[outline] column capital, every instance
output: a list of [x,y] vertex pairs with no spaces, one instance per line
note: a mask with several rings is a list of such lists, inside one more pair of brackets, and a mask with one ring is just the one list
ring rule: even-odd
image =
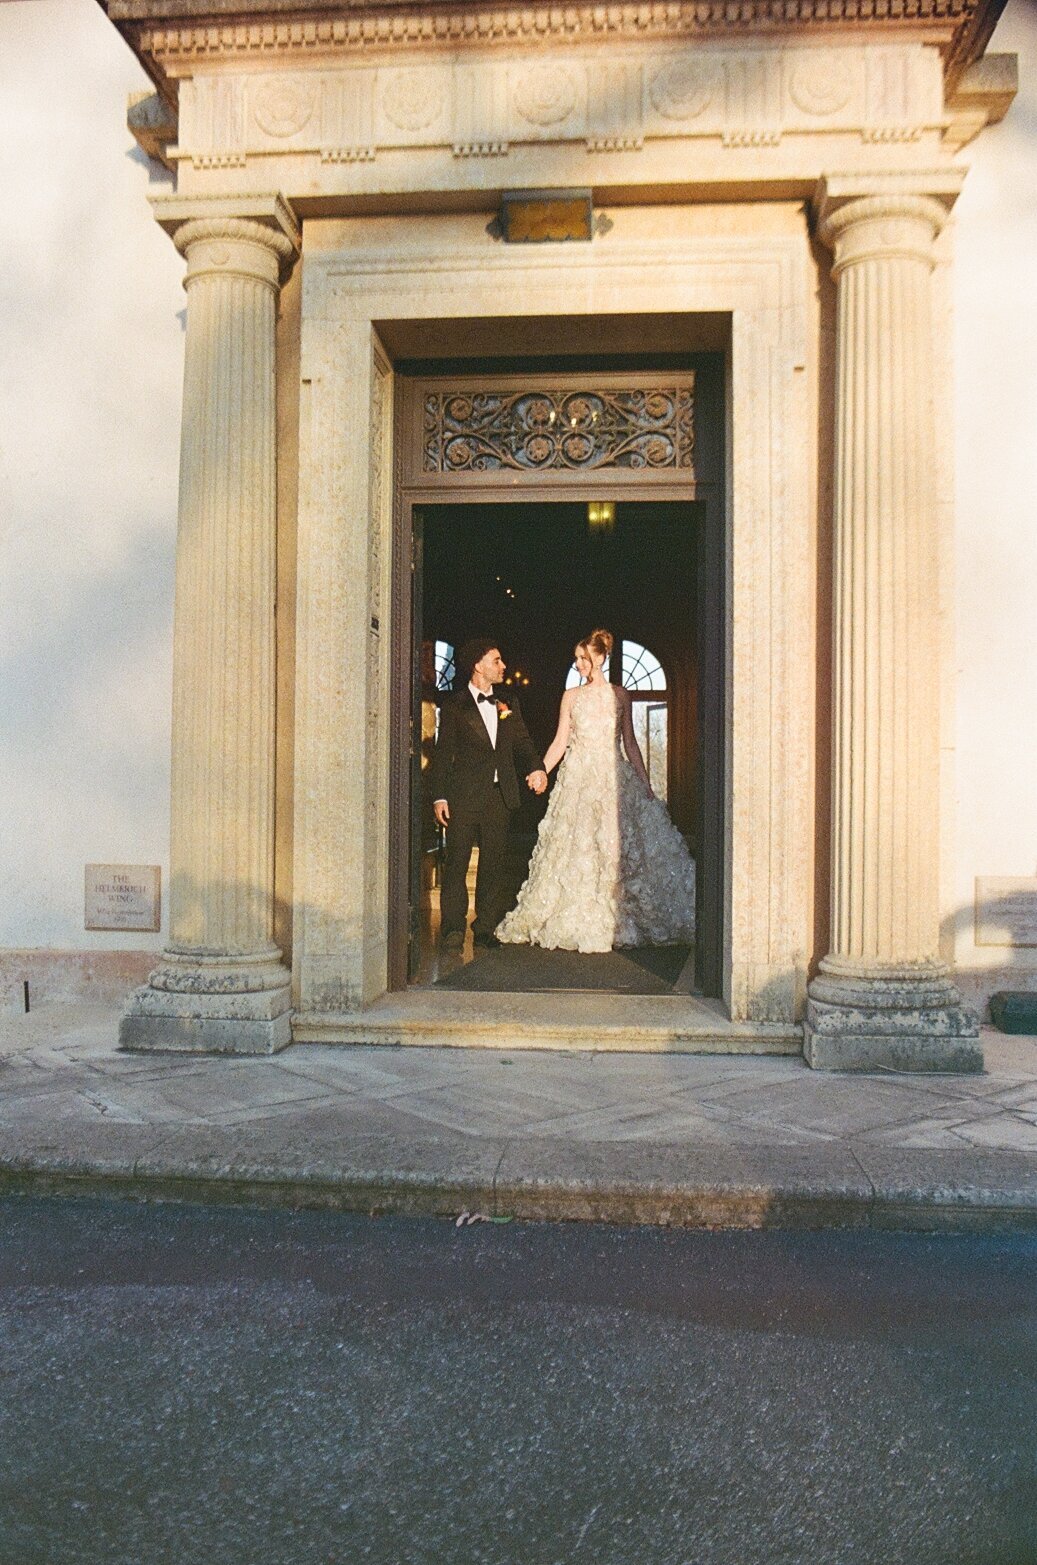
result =
[[218,244],[258,247],[258,254],[267,253],[266,265],[259,264],[256,271],[263,272],[273,263],[273,283],[277,283],[281,270],[289,267],[301,249],[301,228],[287,200],[279,194],[243,197],[181,198],[177,196],[155,196],[150,201],[158,224],[173,238],[180,253],[187,255],[189,247],[204,241]]
[[920,260],[932,266],[932,242],[944,225],[964,180],[964,170],[944,169],[857,175],[845,174],[825,176],[818,185],[811,203],[818,236],[835,254],[834,276],[856,261],[887,256]]

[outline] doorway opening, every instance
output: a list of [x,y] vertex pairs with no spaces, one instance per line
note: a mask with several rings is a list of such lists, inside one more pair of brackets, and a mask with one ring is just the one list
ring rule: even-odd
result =
[[[416,674],[412,732],[421,734],[420,754],[412,772],[409,982],[412,986],[474,992],[606,992],[634,995],[718,994],[719,843],[714,843],[722,755],[709,718],[719,710],[722,683],[719,604],[709,506],[703,500],[482,499],[418,505],[413,509],[413,643]],[[592,955],[519,946],[476,951],[469,934],[461,953],[444,953],[438,939],[443,833],[435,824],[427,778],[443,695],[467,682],[457,663],[457,648],[475,632],[497,637],[508,668],[497,694],[518,703],[536,747],[543,755],[554,735],[562,691],[580,680],[573,663],[573,645],[601,625],[616,637],[606,677],[631,693],[635,732],[653,787],[687,842],[697,868],[697,929],[695,946],[646,948]],[[524,878],[548,800],[528,794],[510,821],[507,892],[512,903]],[[474,854],[468,882],[472,896],[477,861]]]

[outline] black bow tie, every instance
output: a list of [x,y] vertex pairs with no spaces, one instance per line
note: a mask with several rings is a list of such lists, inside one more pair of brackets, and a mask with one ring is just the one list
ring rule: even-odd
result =
[[477,696],[477,701],[480,703],[484,703],[495,704],[496,699],[493,694],[486,694],[479,692]]

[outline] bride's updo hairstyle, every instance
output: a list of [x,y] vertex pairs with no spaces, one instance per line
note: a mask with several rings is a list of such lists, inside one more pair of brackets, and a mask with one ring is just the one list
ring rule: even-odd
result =
[[605,660],[609,660],[614,644],[614,638],[607,629],[599,628],[593,631],[577,645],[593,652]]

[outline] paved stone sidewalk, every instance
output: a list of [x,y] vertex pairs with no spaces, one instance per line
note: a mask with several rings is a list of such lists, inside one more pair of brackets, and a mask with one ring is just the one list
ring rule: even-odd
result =
[[985,1076],[820,1075],[790,1057],[297,1045],[272,1058],[248,1059],[118,1054],[115,1015],[107,1008],[53,1005],[28,1015],[0,1015],[0,1189],[98,1189],[138,1196],[332,1206],[361,1210],[572,1218],[727,1226],[890,1226],[922,1229],[1037,1225],[1037,1040],[984,1033]]

